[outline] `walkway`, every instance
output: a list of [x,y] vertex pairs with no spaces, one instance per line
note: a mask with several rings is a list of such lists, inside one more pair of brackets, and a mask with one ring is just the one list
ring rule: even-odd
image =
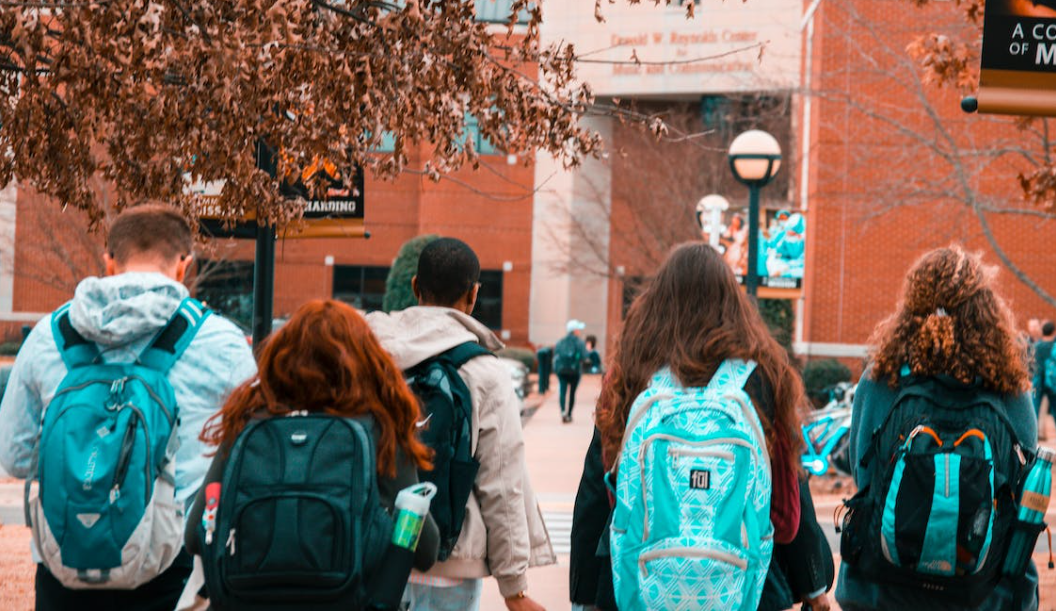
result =
[[[584,376],[578,390],[573,422],[568,424],[561,423],[558,404],[556,377],[543,403],[525,425],[526,456],[532,483],[539,500],[551,539],[559,560],[557,566],[534,568],[529,571],[529,595],[550,611],[567,611],[570,607],[568,591],[569,544],[572,510],[582,471],[584,457],[593,433],[593,411],[600,389],[600,376]],[[482,611],[502,611],[505,606],[493,581],[488,579],[485,583]]]

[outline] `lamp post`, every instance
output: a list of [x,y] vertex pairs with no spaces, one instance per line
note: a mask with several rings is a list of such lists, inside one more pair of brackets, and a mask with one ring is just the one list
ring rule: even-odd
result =
[[748,220],[748,267],[746,275],[746,286],[748,294],[755,298],[758,291],[759,195],[761,188],[769,184],[779,170],[781,159],[781,151],[779,143],[771,134],[760,130],[749,130],[737,136],[731,144],[728,153],[729,162],[734,177],[749,188],[750,194]]
[[[697,205],[697,217],[702,233],[707,230],[709,243],[712,247],[718,250],[720,246],[720,236],[723,230],[722,223],[722,215],[729,207],[729,203],[722,195],[712,194],[701,199]],[[706,223],[704,217],[706,212],[709,218]]]

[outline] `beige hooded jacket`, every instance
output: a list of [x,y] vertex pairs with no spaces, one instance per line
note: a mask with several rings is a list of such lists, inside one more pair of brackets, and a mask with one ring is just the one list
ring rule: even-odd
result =
[[[478,578],[494,575],[504,598],[527,589],[527,568],[557,563],[529,478],[524,456],[524,442],[520,419],[520,403],[515,394],[508,368],[499,359],[483,356],[469,361],[459,371],[473,399],[473,449],[480,466],[460,537],[449,559],[435,566],[428,574],[451,578]],[[367,315],[367,321],[383,346],[394,358],[398,367],[405,370],[467,341],[476,341],[493,352],[504,346],[493,333],[474,318],[451,308],[417,306],[390,314],[377,312]]]

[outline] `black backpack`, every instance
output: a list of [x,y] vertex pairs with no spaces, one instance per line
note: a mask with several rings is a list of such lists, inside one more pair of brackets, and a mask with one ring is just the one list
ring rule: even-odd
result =
[[582,369],[582,361],[584,357],[580,350],[578,341],[576,337],[570,334],[558,341],[555,347],[555,355],[554,368],[556,373],[560,375],[574,375],[580,373]]
[[420,481],[434,483],[438,490],[431,503],[430,512],[440,531],[439,561],[447,560],[457,542],[462,529],[469,497],[473,489],[480,464],[472,454],[472,397],[458,371],[468,360],[491,353],[477,342],[466,342],[408,369],[405,373],[407,383],[420,401],[425,424],[422,429],[421,440],[435,451],[432,471],[419,471]]
[[286,610],[341,610],[366,608],[370,598],[368,587],[380,566],[392,532],[392,517],[381,504],[377,485],[375,447],[370,419],[297,414],[253,420],[236,439],[224,470],[214,537],[209,544],[200,525],[207,588],[213,608],[227,610],[253,609]]
[[862,467],[873,466],[872,481],[848,502],[842,525],[841,558],[870,581],[905,587],[942,601],[972,607],[989,596],[1001,578],[1001,570],[1018,512],[1018,491],[1033,458],[1022,450],[999,397],[976,386],[968,387],[947,379],[917,379],[905,377],[891,410],[861,458]]

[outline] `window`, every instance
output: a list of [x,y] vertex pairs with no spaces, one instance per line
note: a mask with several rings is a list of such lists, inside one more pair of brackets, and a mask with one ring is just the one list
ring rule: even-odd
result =
[[498,270],[482,270],[480,276],[481,286],[478,293],[477,303],[472,316],[492,330],[502,330],[503,284],[503,272]]
[[363,311],[368,312],[382,309],[386,281],[389,271],[387,267],[335,265],[334,270],[333,297]]
[[211,309],[236,323],[248,333],[252,326],[253,314],[253,273],[254,263],[250,261],[221,261],[199,260],[194,285],[196,296],[199,300],[207,304]]
[[500,153],[492,143],[481,135],[479,128],[479,120],[471,114],[466,113],[465,118],[466,124],[464,137],[468,140],[471,140],[474,148],[479,155],[495,155]]
[[[507,23],[511,14],[512,0],[476,0],[476,13],[478,21],[492,23]],[[521,24],[527,23],[529,19],[527,11],[522,11],[518,16],[517,22]]]

